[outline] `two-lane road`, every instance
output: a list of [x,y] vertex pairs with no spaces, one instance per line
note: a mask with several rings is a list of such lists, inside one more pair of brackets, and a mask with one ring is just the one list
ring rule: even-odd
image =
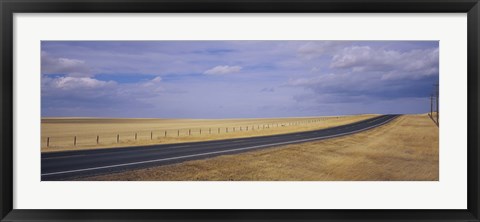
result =
[[164,165],[197,159],[202,159],[227,154],[231,154],[269,147],[324,139],[353,134],[383,125],[398,117],[400,115],[384,115],[346,125],[319,130],[286,134],[267,136],[200,142],[143,146],[124,148],[116,148],[93,150],[70,151],[46,153],[41,153],[41,181],[64,180],[68,180],[74,178],[109,173],[154,166]]

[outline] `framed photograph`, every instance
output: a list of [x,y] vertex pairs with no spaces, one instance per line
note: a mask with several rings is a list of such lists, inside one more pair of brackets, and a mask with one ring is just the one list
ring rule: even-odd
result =
[[17,1],[1,0],[2,128],[1,139],[1,221],[225,221],[229,220],[270,221],[326,220],[331,221],[479,221],[478,87],[479,83],[479,5],[477,0],[387,1],[269,1],[182,1],[100,1]]

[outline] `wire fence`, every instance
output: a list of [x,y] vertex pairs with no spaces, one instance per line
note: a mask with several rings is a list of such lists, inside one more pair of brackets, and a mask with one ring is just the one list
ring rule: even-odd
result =
[[295,126],[305,126],[321,122],[325,120],[344,118],[342,116],[337,116],[333,117],[325,117],[313,119],[293,121],[271,122],[260,124],[249,124],[219,127],[203,127],[175,129],[153,130],[144,130],[121,132],[99,133],[83,133],[71,136],[41,136],[41,144],[42,148],[78,147],[83,146],[96,146],[127,143],[132,144],[136,143],[141,144],[146,142],[159,143],[167,141],[181,141],[188,140],[188,137],[195,137],[216,136],[230,134],[249,133],[253,135],[257,132]]

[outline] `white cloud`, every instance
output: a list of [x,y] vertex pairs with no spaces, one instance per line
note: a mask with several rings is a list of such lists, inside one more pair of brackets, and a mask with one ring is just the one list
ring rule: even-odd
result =
[[160,92],[164,91],[164,87],[160,84],[162,82],[162,78],[159,76],[156,77],[146,82],[142,83],[139,87],[144,89],[142,90],[150,90],[153,92]]
[[88,77],[60,77],[52,80],[51,81],[52,86],[56,88],[65,90],[76,89],[86,89],[99,88],[107,86],[112,86],[116,84],[115,82],[111,81],[103,81]]
[[158,83],[162,81],[162,78],[159,76],[155,77],[155,78],[151,80],[151,82],[156,83]]
[[46,53],[42,51],[41,58],[42,59],[41,66],[41,70],[42,74],[65,74],[69,76],[80,77],[88,77],[92,76],[91,70],[83,60],[64,58],[63,57],[57,58],[53,57]]
[[239,72],[242,68],[241,66],[230,66],[227,65],[223,66],[217,66],[208,70],[204,72],[204,74],[209,75],[221,75],[235,73]]
[[328,55],[333,53],[334,52],[339,48],[344,45],[344,42],[340,41],[337,42],[333,41],[320,41],[318,42],[307,42],[307,43],[300,46],[297,50],[298,55],[303,58],[310,59],[316,58],[324,55]]
[[334,55],[330,64],[330,68],[335,69],[350,69],[354,73],[378,72],[382,80],[401,79],[417,79],[438,74],[438,48],[434,48],[419,50],[414,50],[403,52],[392,50],[387,50],[380,48],[373,48],[369,46],[353,46],[344,48],[343,50]]
[[321,70],[319,68],[315,66],[316,67],[311,68],[311,72],[317,72]]

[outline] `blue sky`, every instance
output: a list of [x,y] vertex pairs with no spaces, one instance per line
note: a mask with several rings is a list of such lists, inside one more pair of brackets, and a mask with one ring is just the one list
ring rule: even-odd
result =
[[339,115],[370,113],[425,113],[429,111],[429,96],[433,86],[439,79],[439,41],[42,41],[41,50],[42,117],[58,116],[95,117],[183,118],[249,118]]

